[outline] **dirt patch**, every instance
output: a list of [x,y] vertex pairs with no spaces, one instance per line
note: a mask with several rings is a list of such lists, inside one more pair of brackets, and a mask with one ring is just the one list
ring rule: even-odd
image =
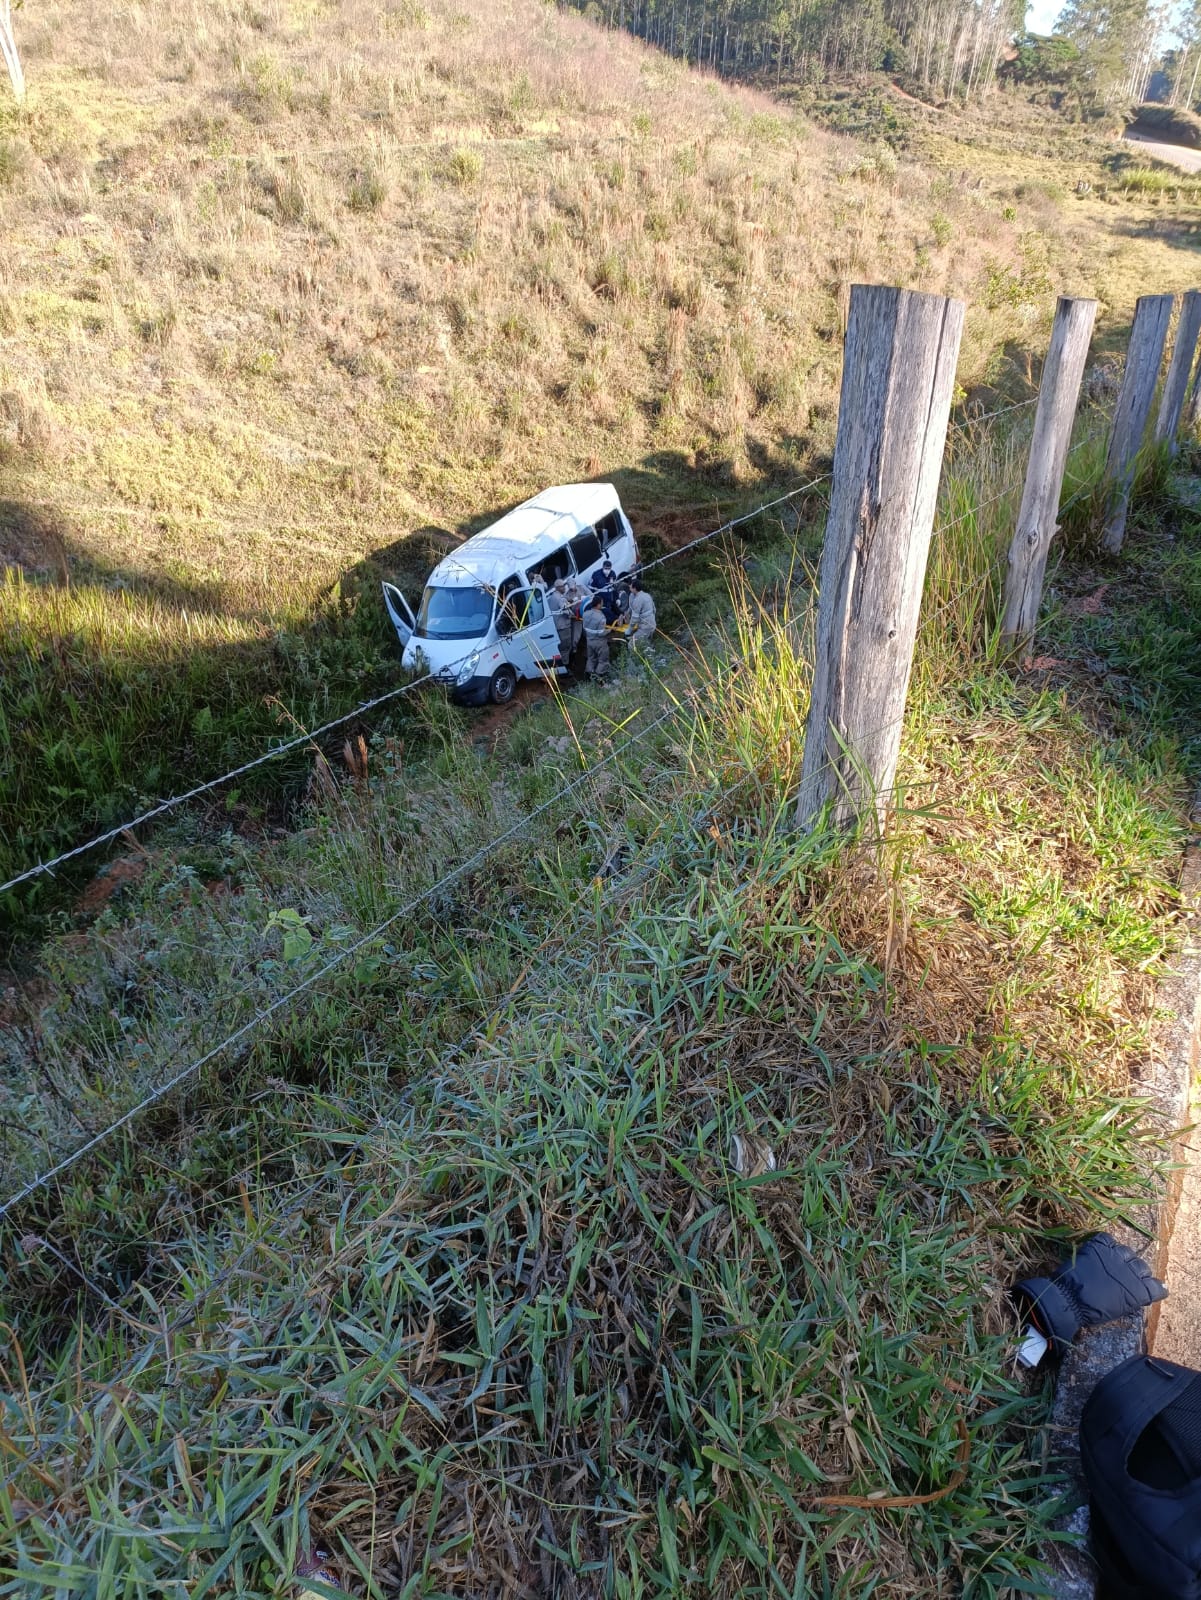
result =
[[909,93],[893,81],[889,86],[893,93],[905,103],[918,107],[922,110],[936,113],[943,111],[944,107],[934,105]]
[[78,911],[85,914],[94,914],[103,908],[124,884],[138,881],[145,873],[148,862],[145,856],[129,856],[116,859],[104,867],[82,892],[77,903]]
[[720,512],[712,507],[674,508],[659,514],[652,519],[639,518],[639,532],[659,541],[665,550],[676,550],[720,524],[723,519]]
[[545,684],[531,680],[524,680],[519,683],[511,701],[504,705],[488,705],[473,715],[469,729],[469,740],[473,744],[491,751],[499,740],[521,716],[540,708],[550,700],[553,691]]

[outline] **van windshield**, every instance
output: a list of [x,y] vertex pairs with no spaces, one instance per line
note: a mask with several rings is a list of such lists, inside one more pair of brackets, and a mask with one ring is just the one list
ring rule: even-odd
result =
[[493,594],[481,587],[437,587],[430,585],[424,590],[415,632],[418,637],[440,640],[464,640],[481,636],[487,632],[492,619]]

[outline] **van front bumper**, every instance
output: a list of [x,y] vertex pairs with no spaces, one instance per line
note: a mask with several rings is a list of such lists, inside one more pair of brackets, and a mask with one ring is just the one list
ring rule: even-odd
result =
[[468,706],[478,706],[486,703],[489,699],[491,679],[488,675],[476,675],[462,683],[453,685],[451,689],[451,697],[455,703]]

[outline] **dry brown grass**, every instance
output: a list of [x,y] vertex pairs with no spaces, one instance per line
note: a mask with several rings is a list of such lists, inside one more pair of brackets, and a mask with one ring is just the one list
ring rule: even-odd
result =
[[[830,446],[847,286],[854,279],[893,280],[964,293],[973,301],[962,374],[965,385],[993,376],[999,347],[1036,337],[1052,303],[1051,284],[990,310],[979,290],[993,266],[1019,273],[1031,254],[1028,221],[1006,221],[986,188],[906,162],[895,173],[851,141],[824,134],[755,92],[704,80],[636,44],[528,0],[290,6],[282,3],[109,7],[52,1],[23,20],[30,103],[0,128],[13,154],[0,206],[7,246],[0,286],[5,473],[10,498],[73,508],[79,549],[129,569],[294,584],[328,575],[416,526],[456,524],[514,500],[544,481],[642,468],[631,494],[647,510],[670,504],[690,468],[710,468],[728,483],[788,474]],[[119,519],[103,508],[126,503],[141,514]]]

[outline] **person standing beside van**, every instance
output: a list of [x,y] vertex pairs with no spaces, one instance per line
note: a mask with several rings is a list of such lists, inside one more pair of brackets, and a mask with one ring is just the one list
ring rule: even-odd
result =
[[588,602],[583,614],[583,625],[587,646],[586,672],[589,677],[602,678],[608,673],[610,662],[610,646],[604,607],[598,594]]
[[573,653],[580,645],[584,632],[582,619],[584,608],[590,598],[589,593],[574,575],[569,574],[565,579],[567,603],[572,621],[572,647]]
[[605,569],[609,580],[606,588],[601,591],[607,619],[612,624],[624,614],[626,597],[624,587],[618,574],[606,557]]
[[638,649],[646,645],[654,636],[657,626],[656,610],[653,599],[636,576],[629,581],[630,599],[628,611],[629,626],[628,641],[632,649]]
[[549,611],[555,622],[560,642],[560,657],[565,662],[569,661],[582,631],[582,626],[574,614],[576,607],[569,595],[567,579],[559,578],[555,582],[547,597]]

